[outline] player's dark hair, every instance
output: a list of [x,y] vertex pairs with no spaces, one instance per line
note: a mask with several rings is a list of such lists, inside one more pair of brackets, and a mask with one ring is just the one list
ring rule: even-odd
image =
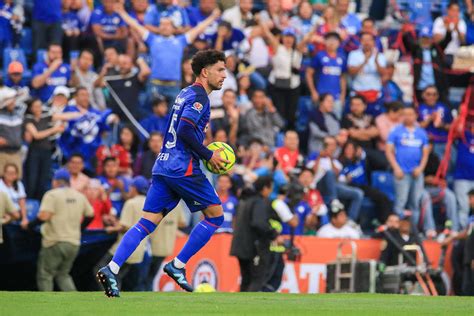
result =
[[199,51],[193,58],[191,64],[192,69],[194,74],[198,77],[201,73],[202,69],[207,68],[205,67],[211,66],[221,61],[225,63],[226,60],[225,55],[223,52],[215,50],[207,50],[203,51]]
[[334,38],[338,40],[340,42],[341,42],[341,38],[339,34],[336,32],[329,32],[324,35],[324,39],[326,40],[330,38]]
[[273,180],[272,176],[266,175],[268,176],[262,176],[257,179],[254,183],[254,187],[256,192],[260,193],[265,188],[269,188],[272,186]]
[[474,196],[474,189],[473,189],[468,192],[468,196]]
[[363,96],[359,95],[355,95],[351,97],[350,98],[350,104],[353,100],[357,100],[357,99],[362,101],[364,105],[367,105],[367,101],[366,100]]

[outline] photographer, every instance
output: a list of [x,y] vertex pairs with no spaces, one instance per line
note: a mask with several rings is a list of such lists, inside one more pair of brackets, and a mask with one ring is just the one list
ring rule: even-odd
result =
[[[399,245],[403,246],[417,243],[413,231],[412,233],[410,218],[408,217],[401,218],[396,214],[391,214],[387,219],[386,223],[387,231]],[[400,250],[393,242],[386,238],[384,238],[380,260],[384,266],[394,266],[399,264],[399,260]],[[405,257],[403,261],[406,261]]]
[[241,274],[241,281],[240,292],[252,292],[261,291],[266,281],[268,268],[271,262],[270,243],[277,237],[278,233],[269,223],[272,213],[271,204],[269,198],[273,190],[273,181],[271,176],[262,176],[257,179],[254,184],[255,192],[250,196],[241,201],[237,210],[235,226],[230,254],[238,258]]

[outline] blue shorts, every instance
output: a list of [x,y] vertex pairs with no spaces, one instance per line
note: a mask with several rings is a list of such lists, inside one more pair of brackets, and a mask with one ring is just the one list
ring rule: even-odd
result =
[[214,205],[221,205],[221,202],[214,188],[204,174],[198,174],[189,176],[176,178],[159,175],[153,175],[151,186],[147,194],[143,210],[147,212],[156,213],[162,213],[165,215],[174,209],[182,198],[192,213],[203,210]]

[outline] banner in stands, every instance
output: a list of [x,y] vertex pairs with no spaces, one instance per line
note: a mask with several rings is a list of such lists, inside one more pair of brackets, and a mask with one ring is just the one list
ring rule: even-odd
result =
[[[336,239],[325,239],[309,236],[296,237],[295,244],[301,249],[302,255],[300,262],[286,262],[283,280],[280,291],[290,293],[324,293],[326,289],[326,264],[336,260],[337,247],[342,240]],[[232,236],[226,234],[214,235],[210,242],[195,256],[189,261],[186,268],[188,279],[195,287],[201,283],[206,282],[214,286],[218,291],[229,292],[239,292],[240,273],[237,259],[229,255]],[[357,240],[357,260],[379,259],[382,244],[380,240]],[[155,280],[154,291],[174,291],[179,290],[174,282],[160,271]],[[440,243],[428,241],[424,243],[425,248],[430,261],[436,268],[441,251]],[[177,239],[174,255],[181,249],[187,237]],[[445,266],[445,271],[452,271],[448,259]],[[342,252],[346,254],[351,250],[347,243]],[[170,261],[175,256],[166,259],[164,263]]]

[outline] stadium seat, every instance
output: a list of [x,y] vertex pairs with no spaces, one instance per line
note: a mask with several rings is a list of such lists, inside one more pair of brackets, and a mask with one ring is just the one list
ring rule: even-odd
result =
[[18,61],[19,62],[23,65],[24,71],[23,75],[26,81],[27,80],[28,81],[31,77],[31,73],[28,69],[27,61],[25,53],[22,49],[14,48],[8,48],[4,50],[3,55],[3,73],[7,75],[7,70],[10,63],[14,61]]
[[374,188],[376,188],[386,194],[388,198],[392,201],[394,201],[395,196],[394,177],[392,173],[391,172],[381,171],[374,171],[371,176],[371,183]]
[[22,36],[20,42],[20,47],[25,53],[27,57],[31,57],[31,56],[33,53],[33,49],[32,32],[31,28],[23,28],[22,32]]
[[45,60],[47,51],[45,49],[41,49],[37,51],[36,59],[36,63],[37,63],[41,62]]
[[33,199],[28,199],[26,200],[27,216],[29,221],[31,221],[35,219],[36,218],[39,211],[40,205],[40,201]]

